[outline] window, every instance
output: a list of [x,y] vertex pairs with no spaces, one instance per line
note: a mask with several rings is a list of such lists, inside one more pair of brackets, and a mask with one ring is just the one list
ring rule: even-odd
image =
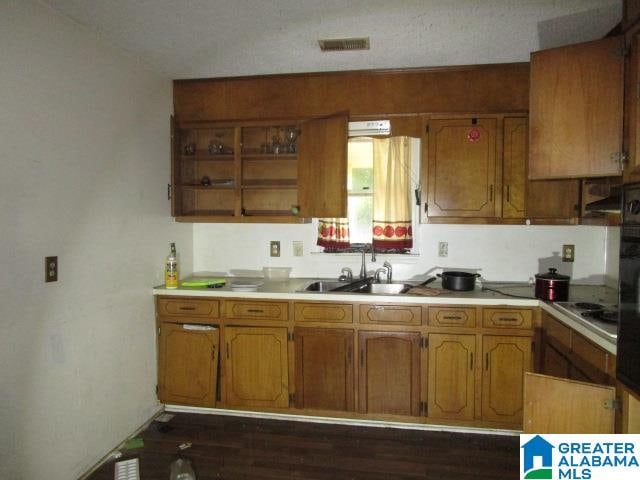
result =
[[377,251],[393,253],[404,253],[412,251],[415,227],[418,223],[418,209],[415,205],[414,190],[419,187],[419,160],[420,140],[407,137],[396,137],[377,139],[366,137],[349,138],[348,149],[348,175],[347,179],[348,201],[348,219],[318,219],[318,245],[323,246],[326,252],[350,251],[368,243],[373,244]]

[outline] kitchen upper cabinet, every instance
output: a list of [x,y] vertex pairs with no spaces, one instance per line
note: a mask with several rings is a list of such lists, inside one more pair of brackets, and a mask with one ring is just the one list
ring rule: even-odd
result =
[[519,337],[484,335],[483,340],[483,361],[482,388],[482,416],[483,420],[499,421],[508,423],[521,424],[523,408],[523,382],[525,371],[530,371],[532,367],[531,342],[531,337]]
[[354,375],[353,354],[354,332],[350,329],[310,328],[296,328],[294,332],[295,344],[295,363],[296,407],[329,410],[354,411]]
[[372,413],[406,415],[418,416],[420,412],[420,334],[416,332],[383,332],[359,331],[359,355],[360,359],[359,382],[359,399],[360,411],[364,413]]
[[230,326],[224,328],[225,354],[224,366],[226,403],[230,406],[265,407],[289,407],[288,348],[287,328],[267,327],[240,327]]
[[238,123],[224,122],[172,122],[172,181],[170,188],[172,203],[172,214],[178,221],[193,222],[232,222],[301,223],[312,217],[346,217],[347,145],[347,115],[340,115],[316,120],[292,122],[259,121]]
[[475,367],[476,335],[429,334],[428,347],[428,417],[433,418],[441,418],[467,420],[474,419],[475,397]]
[[612,37],[601,40],[535,52],[531,56],[530,91],[530,146],[529,179],[572,178],[619,175],[621,171],[623,79],[622,37]]
[[429,120],[428,149],[428,184],[427,201],[429,217],[496,217],[496,142],[497,120],[493,118],[470,118],[434,119]]
[[580,181],[571,179],[569,180],[530,180],[527,185],[527,199],[526,216],[531,219],[540,221],[538,223],[551,223],[567,221],[570,223],[577,223],[580,213],[580,204],[581,194]]
[[521,218],[525,217],[526,183],[527,174],[526,170],[527,160],[528,122],[526,117],[505,117],[504,121],[503,134],[503,203],[502,214],[504,218]]
[[206,407],[215,407],[217,381],[219,333],[218,329],[211,326],[185,324],[161,323],[159,329],[159,359],[158,382],[158,397],[161,402]]

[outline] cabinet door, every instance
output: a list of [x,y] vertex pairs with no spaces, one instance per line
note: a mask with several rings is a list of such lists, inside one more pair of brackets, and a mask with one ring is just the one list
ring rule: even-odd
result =
[[219,332],[216,328],[205,326],[162,323],[160,328],[159,349],[158,395],[161,402],[208,407],[215,407],[217,377]]
[[496,119],[488,118],[478,119],[464,118],[462,119],[438,119],[429,121],[428,170],[428,216],[447,217],[496,217],[495,196],[496,172]]
[[527,187],[526,217],[532,219],[578,219],[580,208],[580,180],[538,180],[528,182]]
[[170,118],[171,154],[171,179],[170,190],[171,196],[171,215],[174,217],[181,215],[182,213],[181,207],[182,203],[182,189],[179,187],[181,183],[181,177],[180,172],[181,168],[180,155],[180,141],[178,137],[177,139],[178,131],[173,114]]
[[348,119],[346,115],[337,115],[331,117],[309,121],[302,124],[301,132],[298,142],[298,184],[299,216],[309,218],[335,217],[339,218],[347,216],[347,151]]
[[615,399],[615,388],[579,382],[526,372],[524,386],[524,416],[523,429],[525,433],[572,434],[588,433],[593,434],[603,434],[614,433],[614,420],[615,410],[610,407]]
[[225,369],[225,381],[226,403],[231,406],[280,407],[287,407],[289,403],[288,390],[287,328],[251,327],[226,327],[224,331],[226,352]]
[[596,41],[536,52],[531,55],[530,80],[530,148],[529,179],[536,179],[602,176],[612,176],[621,174],[620,162],[612,158],[621,151],[623,85],[623,57],[621,53],[622,37],[612,37]]
[[380,332],[360,331],[359,336],[360,366],[359,385],[359,397],[360,411],[364,413],[377,413],[419,416],[420,398],[420,334],[412,332]]
[[483,352],[484,356],[482,394],[482,419],[521,424],[523,408],[523,377],[525,371],[530,371],[532,363],[531,350],[531,338],[527,337],[492,336],[483,336]]
[[503,152],[503,218],[523,218],[525,214],[525,197],[526,171],[528,132],[527,117],[507,117],[504,119]]
[[353,330],[331,329],[295,328],[295,358],[296,408],[310,408],[347,411],[352,411],[354,407],[353,345],[354,339]]
[[467,419],[472,419],[474,415],[475,383],[475,335],[429,334],[428,368],[428,416],[432,418]]

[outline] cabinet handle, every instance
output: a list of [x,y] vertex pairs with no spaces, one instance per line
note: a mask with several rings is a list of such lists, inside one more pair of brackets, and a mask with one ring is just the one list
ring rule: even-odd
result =
[[347,363],[350,365],[352,362],[352,351],[351,347],[348,347],[347,352]]
[[474,362],[474,356],[472,351],[470,354],[470,370],[473,370]]
[[177,309],[184,311],[195,311],[196,309],[197,308],[193,306],[185,307],[187,306],[182,306]]
[[506,190],[507,203],[508,202],[510,202],[510,185],[507,185]]
[[489,188],[489,201],[492,202],[493,200],[493,190],[494,186],[492,185],[490,185]]
[[521,319],[514,317],[500,317],[496,320],[500,321],[509,322],[517,322]]
[[443,319],[450,320],[461,320],[462,318],[462,316],[458,315],[447,315],[443,316]]
[[264,310],[260,309],[247,309],[247,312],[252,313],[265,313]]
[[230,352],[229,354],[230,348],[228,341],[226,344],[226,358],[229,359],[229,358]]
[[360,363],[361,367],[364,367],[364,351],[362,348],[360,351]]
[[485,356],[485,370],[489,371],[489,353],[486,353]]
[[214,360],[215,360],[215,356],[216,348],[215,346],[212,346],[212,354],[211,359]]

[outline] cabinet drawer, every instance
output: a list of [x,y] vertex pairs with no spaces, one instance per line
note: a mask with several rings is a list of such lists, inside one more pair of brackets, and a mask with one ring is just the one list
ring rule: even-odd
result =
[[450,326],[473,327],[476,325],[476,311],[475,307],[430,307],[428,311],[428,321],[430,326]]
[[571,332],[570,328],[546,314],[547,313],[543,313],[542,322],[544,334],[546,341],[557,347],[568,352],[571,350]]
[[421,325],[421,307],[417,306],[391,305],[360,305],[360,315],[359,322],[366,324],[389,324],[412,325]]
[[159,315],[174,316],[180,316],[195,317],[193,316],[218,318],[220,313],[218,300],[193,299],[177,298],[167,298],[159,297],[157,305]]
[[296,321],[306,322],[353,323],[353,306],[349,304],[317,303],[312,303],[296,302],[294,308]]
[[248,319],[281,320],[286,321],[288,318],[288,302],[269,302],[249,301],[225,300],[225,314],[226,318],[237,319]]
[[533,314],[532,310],[513,309],[493,308],[483,308],[483,326],[491,328],[517,328],[530,329],[532,326],[532,322]]

